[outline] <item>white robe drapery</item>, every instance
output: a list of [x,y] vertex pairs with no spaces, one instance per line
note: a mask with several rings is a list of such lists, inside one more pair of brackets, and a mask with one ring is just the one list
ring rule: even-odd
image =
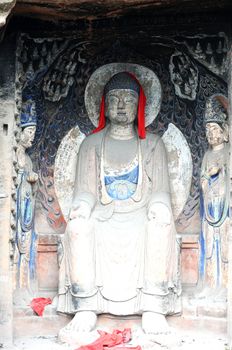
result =
[[162,141],[158,136],[147,133],[146,139],[139,141],[139,177],[136,191],[131,197],[125,200],[113,200],[107,194],[104,183],[103,164],[104,156],[102,151],[107,128],[97,134],[93,134],[85,139],[79,151],[73,202],[73,207],[80,201],[87,202],[92,209],[92,214],[84,226],[80,219],[75,219],[68,223],[63,242],[64,253],[61,262],[60,270],[58,311],[66,313],[74,313],[78,311],[91,310],[98,314],[107,312],[118,315],[140,314],[145,311],[150,311],[168,314],[180,311],[179,299],[180,293],[180,286],[178,272],[178,250],[174,223],[172,218],[171,225],[160,225],[153,220],[148,220],[147,214],[149,206],[156,202],[168,207],[171,212],[168,167],[165,149]]

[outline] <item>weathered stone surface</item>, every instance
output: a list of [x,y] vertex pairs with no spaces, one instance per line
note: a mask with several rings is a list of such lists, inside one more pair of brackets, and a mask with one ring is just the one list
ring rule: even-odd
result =
[[38,239],[37,258],[37,264],[38,268],[37,275],[38,281],[39,295],[43,294],[47,297],[48,295],[53,298],[56,293],[58,286],[58,270],[57,247],[57,235],[47,235],[40,235]]
[[[182,249],[183,255],[182,253],[183,260],[182,258],[182,263],[186,263],[186,268],[184,272],[185,274],[185,282],[192,283],[193,279],[195,283],[197,277],[195,273],[197,271],[193,269],[192,261],[190,266],[191,270],[192,271],[188,275],[188,271],[190,260],[191,258],[197,265],[197,249],[196,247],[197,243],[188,243],[184,242],[185,245],[183,251]],[[42,268],[46,266],[52,267],[52,271],[53,270],[55,262],[55,257],[56,253],[53,244],[53,242],[50,242],[52,246],[47,245],[45,241],[42,245],[42,240],[40,240],[40,250],[39,252],[42,263],[41,264],[41,277],[43,281],[45,281],[44,276],[46,276],[42,273],[49,274],[47,273],[49,272]],[[202,322],[199,322],[199,319],[194,318],[195,325],[196,324],[202,326]],[[186,327],[191,326],[191,321],[187,322],[185,323]],[[54,334],[56,334],[57,330],[63,325],[56,325],[56,329],[57,329]],[[31,325],[30,318],[28,322],[29,327]],[[207,326],[207,322],[209,322],[208,318],[205,322],[206,327]],[[34,332],[37,332],[37,327],[34,327]],[[35,318],[35,321],[41,322],[41,320],[38,321],[38,318]],[[223,321],[224,326],[225,328],[225,319],[221,321]],[[23,331],[27,330],[27,327],[24,327]],[[53,17],[48,16],[48,19],[51,19]],[[16,321],[20,323],[20,320],[19,319]],[[58,270],[54,269],[55,273]],[[5,106],[7,102],[8,101],[5,101]],[[44,325],[45,329],[47,324]],[[52,260],[52,266],[50,263]],[[191,274],[191,282],[190,280],[190,276]],[[221,3],[224,4],[224,1]],[[40,231],[44,232],[44,230]],[[23,325],[19,326],[23,327]],[[44,335],[43,333],[40,335]],[[46,6],[46,4],[43,5]],[[98,22],[101,23],[101,21]],[[197,10],[197,5],[196,8]],[[54,12],[55,14],[55,9]],[[128,29],[127,27],[126,30]],[[129,29],[132,30],[134,29]],[[0,193],[1,195],[1,190]],[[54,275],[53,278],[55,277]]]
[[198,235],[194,234],[187,234],[182,236],[181,257],[181,269],[182,283],[185,285],[196,285],[198,280],[198,262],[199,258],[198,245]]
[[1,0],[0,3],[0,27],[4,26],[6,22],[6,20],[12,9],[15,6],[16,0]]
[[0,113],[0,151],[1,163],[2,165],[0,169],[0,225],[1,228],[0,233],[0,343],[4,345],[11,343],[12,337],[12,286],[10,252],[11,244],[10,246],[11,235],[10,220],[11,210],[12,168],[12,150],[14,123],[15,99],[14,82],[15,75],[14,68],[14,54],[13,56],[14,47],[9,45],[2,45],[0,52],[0,66],[6,67],[0,71],[0,102],[1,106]]
[[[207,308],[202,308],[201,312],[198,316],[198,310],[197,305],[190,304],[187,296],[185,294],[184,299],[184,311],[182,315],[172,316],[168,316],[168,324],[183,336],[186,331],[190,334],[190,332],[198,332],[198,338],[201,331],[204,331],[204,335],[209,334],[212,336],[219,336],[224,337],[226,333],[226,322],[225,313],[221,310],[217,309],[216,307],[212,308],[210,315],[208,315]],[[31,309],[27,308],[15,310],[14,328],[15,342],[19,342],[22,337],[56,336],[59,329],[70,321],[70,316],[62,314],[57,314],[53,305],[50,305],[45,308],[43,318],[33,315]],[[139,331],[141,324],[141,316],[132,316],[121,318],[106,314],[100,316],[98,319],[97,328],[107,330],[130,328]]]
[[[230,219],[229,245],[228,260],[229,260],[228,277],[228,299],[227,310],[228,314],[227,319],[228,324],[227,329],[229,341],[229,345],[231,349],[232,347],[232,227],[231,225],[232,223]],[[229,59],[229,64],[230,68],[229,71],[229,85],[228,89],[229,95],[229,115],[230,125],[229,123],[230,131],[229,129],[230,136],[230,140],[232,140],[232,132],[231,121],[232,107],[231,109],[232,103],[232,51],[230,48]],[[230,210],[231,212],[232,204],[232,194],[231,190],[232,186],[232,157],[230,155],[230,206]]]
[[[81,144],[85,137],[85,136],[80,130],[78,126],[74,127],[76,128],[71,129],[68,133],[63,139],[60,145],[56,156],[55,165],[54,177],[55,187],[56,194],[60,204],[62,212],[67,222],[71,206],[74,185],[75,183],[75,173],[77,158],[78,151]],[[64,173],[63,169],[67,169]]]
[[227,8],[232,8],[232,3],[228,0],[207,0],[203,3],[199,0],[186,0],[182,1],[176,0],[120,0],[116,1],[108,0],[100,0],[96,1],[92,0],[74,0],[68,1],[51,0],[47,1],[41,0],[34,0],[33,2],[29,0],[18,0],[13,14],[31,16],[47,20],[59,21],[60,20],[75,20],[79,18],[86,18],[90,19],[120,16],[126,14],[137,13],[142,10],[152,10],[155,12],[162,10],[166,12],[200,12],[208,9],[213,10]]

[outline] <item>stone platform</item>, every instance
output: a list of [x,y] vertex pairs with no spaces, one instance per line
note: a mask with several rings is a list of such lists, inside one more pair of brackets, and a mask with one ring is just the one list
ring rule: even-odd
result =
[[[174,344],[166,346],[160,345],[156,342],[152,342],[146,345],[136,344],[141,346],[142,350],[163,350],[167,349],[172,350],[209,350],[224,350],[228,349],[227,341],[215,335],[214,336],[210,335],[199,335],[198,333],[190,332],[188,335],[184,334],[178,344]],[[6,350],[44,350],[76,350],[79,348],[76,346],[72,346],[67,344],[63,344],[59,343],[56,337],[35,337],[31,338],[21,338],[16,341],[14,345],[9,348],[3,348]]]
[[[105,330],[110,332],[114,329],[132,328],[133,345],[141,345],[143,350],[153,350],[166,348],[171,349],[198,349],[225,350],[227,330],[226,309],[226,303],[214,302],[208,298],[202,299],[196,298],[197,283],[198,277],[198,241],[196,235],[185,235],[182,240],[181,263],[181,271],[183,287],[182,304],[183,302],[183,311],[181,315],[170,316],[166,319],[173,330],[174,334],[168,339],[164,336],[151,342],[145,338],[141,328],[141,317],[137,316],[125,317],[115,317],[111,315],[102,315],[98,318],[97,329]],[[38,277],[39,293],[38,297],[51,297],[53,300],[53,305],[46,306],[43,317],[36,316],[28,305],[29,301],[24,307],[14,307],[14,340],[17,347],[13,350],[32,350],[43,348],[44,350],[77,349],[77,345],[60,344],[57,339],[58,332],[63,327],[71,320],[71,316],[56,313],[56,298],[54,298],[57,288],[58,273],[57,258],[57,244],[55,235],[40,237],[38,255],[40,266]],[[84,343],[90,343],[99,336],[95,330],[90,336],[83,340]],[[46,268],[50,265],[50,269]]]
[[[226,308],[225,304],[217,302],[213,303],[203,299],[199,300],[193,297],[188,291],[183,294],[183,311],[181,315],[170,316],[167,318],[169,325],[178,331],[191,331],[212,334],[225,337],[227,331],[226,312]],[[45,310],[43,317],[36,316],[29,306],[23,308],[18,307],[14,309],[14,338],[46,336],[56,336],[59,330],[69,322],[72,317],[65,315],[56,313],[55,305],[48,305]],[[139,329],[141,325],[141,317],[137,316],[125,317],[116,317],[109,315],[102,315],[98,317],[97,328],[109,331],[111,331],[115,328],[126,328]]]

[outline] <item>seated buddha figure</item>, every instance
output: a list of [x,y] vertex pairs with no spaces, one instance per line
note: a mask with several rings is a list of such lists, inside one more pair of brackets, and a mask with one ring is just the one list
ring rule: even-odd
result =
[[96,325],[97,315],[105,313],[122,316],[129,315],[142,315],[142,328],[147,333],[161,333],[167,331],[168,326],[165,315],[175,312],[175,303],[178,298],[177,277],[177,259],[176,234],[170,201],[168,166],[164,145],[160,137],[145,131],[145,111],[146,98],[142,87],[133,74],[121,72],[112,76],[105,86],[102,100],[99,126],[91,135],[87,136],[81,145],[78,156],[75,185],[72,205],[64,238],[64,252],[61,262],[60,273],[58,311],[69,314],[74,314],[72,321],[60,331],[60,338],[64,340],[74,333],[91,331]]

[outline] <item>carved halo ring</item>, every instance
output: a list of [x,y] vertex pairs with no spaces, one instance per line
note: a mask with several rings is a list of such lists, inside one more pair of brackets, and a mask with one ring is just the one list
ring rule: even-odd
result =
[[157,116],[159,112],[161,104],[161,99],[162,95],[160,82],[158,78],[155,73],[151,70],[143,66],[137,64],[125,63],[111,63],[100,67],[92,74],[87,84],[85,92],[85,104],[88,115],[94,126],[97,127],[100,113],[100,106],[103,93],[105,85],[110,79],[113,75],[124,71],[132,73],[137,78],[141,85],[144,91],[146,98],[145,121],[145,127],[151,124]]

